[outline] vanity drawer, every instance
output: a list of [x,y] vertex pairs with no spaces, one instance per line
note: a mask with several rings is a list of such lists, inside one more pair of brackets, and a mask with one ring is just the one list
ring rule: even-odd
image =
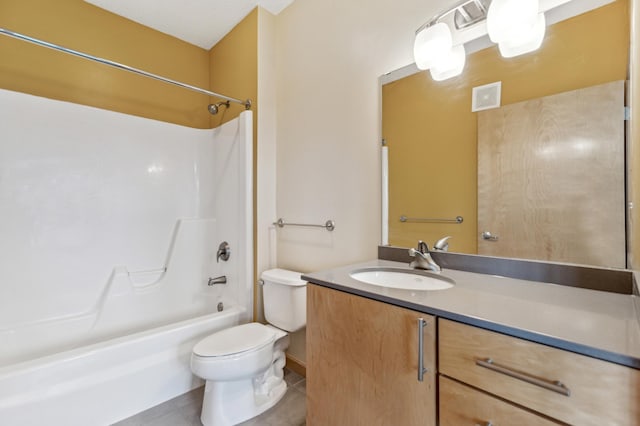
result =
[[439,392],[440,426],[475,426],[480,425],[484,426],[490,424],[494,426],[511,425],[527,426],[531,425],[550,426],[559,424],[545,418],[508,403],[453,380],[440,375],[439,380]]
[[439,319],[439,372],[522,406],[570,424],[583,425],[640,425],[640,371],[600,360],[447,320]]

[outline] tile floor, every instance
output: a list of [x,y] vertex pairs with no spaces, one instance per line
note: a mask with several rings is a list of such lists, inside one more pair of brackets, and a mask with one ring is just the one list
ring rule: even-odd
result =
[[[201,387],[115,424],[114,426],[201,426],[200,417],[204,387]],[[285,380],[288,386],[286,393],[280,402],[274,407],[259,416],[241,424],[245,426],[300,426],[305,425],[306,408],[305,404],[306,390],[306,379],[291,370],[285,369]]]

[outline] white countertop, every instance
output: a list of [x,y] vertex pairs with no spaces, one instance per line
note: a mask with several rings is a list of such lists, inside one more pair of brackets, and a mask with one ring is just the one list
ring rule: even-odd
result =
[[313,283],[469,324],[624,365],[640,369],[640,302],[638,296],[613,293],[448,269],[444,269],[440,275],[450,278],[456,283],[454,287],[446,290],[422,291],[395,289],[366,284],[350,277],[349,273],[358,269],[376,267],[387,267],[409,269],[406,263],[381,260],[367,262],[303,275],[303,279]]

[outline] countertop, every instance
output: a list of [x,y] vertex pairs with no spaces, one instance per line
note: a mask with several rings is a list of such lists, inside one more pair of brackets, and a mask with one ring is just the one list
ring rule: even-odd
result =
[[357,269],[380,267],[409,269],[406,263],[383,260],[375,260],[303,275],[302,279],[312,283],[402,307],[498,332],[634,368],[640,370],[640,301],[638,296],[571,287],[562,285],[516,279],[449,269],[445,269],[439,274],[456,282],[451,289],[430,291],[393,289],[364,283],[351,278],[349,273]]

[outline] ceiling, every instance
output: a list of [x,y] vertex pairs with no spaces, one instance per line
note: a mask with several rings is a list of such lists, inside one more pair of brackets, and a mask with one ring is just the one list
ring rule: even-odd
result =
[[[277,15],[295,0],[83,0],[96,6],[187,42],[208,50],[225,36],[257,6],[261,6],[272,14]],[[540,0],[541,9],[548,10],[563,5],[562,9],[575,8],[589,10],[614,0],[582,0],[578,1],[562,0]],[[454,0],[432,0],[425,3],[425,22],[433,15],[427,13],[427,9],[444,11],[448,5],[461,3]],[[572,16],[578,13],[568,13]]]
[[84,0],[101,8],[208,50],[224,37],[229,32],[258,5],[276,15],[286,8],[294,0]]

